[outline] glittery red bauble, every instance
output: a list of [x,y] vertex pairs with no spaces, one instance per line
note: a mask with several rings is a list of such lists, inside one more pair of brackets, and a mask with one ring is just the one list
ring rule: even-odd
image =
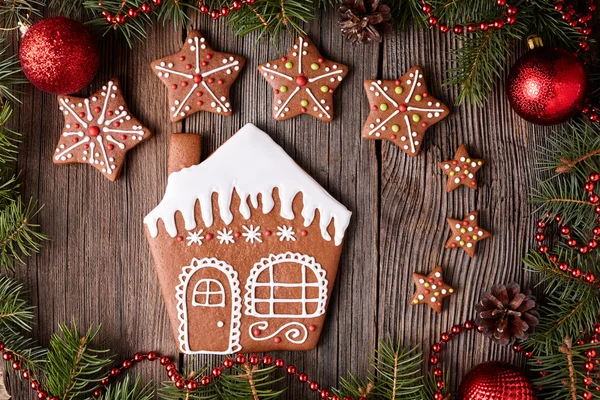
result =
[[507,363],[494,361],[480,364],[471,370],[463,380],[460,386],[459,393],[459,400],[532,400],[536,399],[531,381],[521,372],[512,365]]
[[99,51],[88,30],[80,23],[72,19],[61,17],[54,17],[41,20],[29,27],[23,37],[19,52],[22,69],[26,76],[32,84],[43,91],[56,94],[70,94],[78,91],[87,86],[93,79],[98,71],[99,63]]
[[516,113],[529,122],[541,125],[553,125],[566,121],[582,110],[586,96],[587,82],[587,75],[582,62],[574,53],[558,48],[549,48],[539,47],[528,52],[518,60],[512,68],[507,80],[506,89],[509,101]]

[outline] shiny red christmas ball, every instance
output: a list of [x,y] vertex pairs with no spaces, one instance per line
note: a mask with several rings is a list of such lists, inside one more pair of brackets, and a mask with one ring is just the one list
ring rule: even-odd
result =
[[507,363],[494,361],[480,364],[474,368],[466,375],[461,384],[459,390],[459,400],[535,400],[533,385],[526,375],[521,372],[512,365]]
[[566,121],[582,110],[586,96],[587,86],[587,74],[581,61],[576,54],[560,48],[549,48],[539,47],[528,52],[517,61],[511,70],[506,83],[506,90],[511,106],[515,112],[528,122],[541,125],[553,125]]
[[42,91],[55,94],[70,94],[78,91],[87,86],[93,79],[98,71],[99,63],[99,51],[89,32],[80,22],[64,17],[53,17],[41,20],[28,28],[23,38],[19,51],[19,55],[23,71],[30,82]]

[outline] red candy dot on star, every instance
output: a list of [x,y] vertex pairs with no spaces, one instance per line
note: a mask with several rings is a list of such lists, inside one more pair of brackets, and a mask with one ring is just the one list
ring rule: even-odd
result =
[[186,81],[182,81],[184,82],[180,82],[182,83],[180,84],[182,87],[186,87],[188,84],[188,82]]
[[114,145],[110,144],[108,144],[107,147],[108,150],[112,150],[114,149]]
[[296,84],[299,86],[304,86],[306,85],[308,81],[307,77],[301,75],[296,78]]
[[208,83],[213,83],[214,81],[214,77],[213,79],[212,77],[208,79]]
[[195,75],[193,79],[195,83],[199,83],[202,82],[203,79],[201,75],[197,74],[198,75]]
[[221,79],[220,79],[216,82],[221,85],[225,82]]
[[213,56],[211,55],[213,54],[207,54],[206,57],[207,60],[211,60]]
[[76,143],[80,140],[77,138],[73,138],[72,141],[74,143]]
[[96,126],[91,126],[88,130],[88,134],[93,137],[97,137],[100,133],[100,128]]
[[400,112],[404,112],[408,109],[407,108],[406,104],[402,104],[400,105],[399,105],[398,109]]
[[192,65],[190,64],[186,64],[185,68],[186,70],[190,70],[192,67]]
[[180,61],[185,61],[185,56],[181,55],[183,56],[180,56]]
[[203,105],[203,101],[199,100],[198,99],[197,104],[198,106],[202,106]]

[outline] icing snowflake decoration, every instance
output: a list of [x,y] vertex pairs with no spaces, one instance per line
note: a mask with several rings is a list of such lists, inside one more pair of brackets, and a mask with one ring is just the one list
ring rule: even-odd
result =
[[217,239],[219,240],[219,244],[232,244],[234,243],[233,230],[228,230],[224,228],[220,231],[218,231]]
[[172,121],[176,122],[198,111],[209,111],[228,116],[232,114],[229,96],[230,88],[245,63],[245,58],[241,56],[213,51],[199,31],[194,30],[189,33],[182,48],[179,52],[154,61],[151,64],[153,71],[163,82],[169,90],[169,113]]
[[255,227],[251,224],[250,227],[246,227],[244,224],[243,229],[246,231],[241,235],[245,238],[246,242],[250,242],[250,243],[254,244],[255,241],[261,243],[262,243],[262,239],[260,238],[262,235],[260,232],[260,226]]
[[295,233],[292,227],[284,226],[282,226],[277,228],[278,230],[279,231],[275,234],[280,237],[280,241],[296,241],[295,234]]
[[274,120],[285,120],[305,113],[329,122],[333,119],[333,93],[348,72],[348,67],[323,58],[314,44],[306,36],[300,36],[286,56],[268,62],[259,66],[258,70],[274,90],[273,115]]
[[124,161],[126,152],[151,136],[151,132],[129,113],[117,79],[113,78],[97,92],[89,98],[81,98],[69,96],[58,96],[59,109],[64,117],[64,127],[53,157],[53,163],[58,164],[82,163],[91,165],[112,181],[118,177]]
[[188,232],[188,235],[186,239],[188,240],[188,246],[192,246],[194,244],[201,245],[203,244],[204,236],[202,236],[203,230],[204,229],[201,229],[196,232],[190,231],[192,232]]
[[370,112],[362,131],[362,137],[366,139],[386,139],[392,141],[410,156],[415,156],[419,153],[426,130],[432,125],[438,122],[447,116],[449,112],[448,108],[438,100],[430,95],[424,82],[422,70],[419,66],[415,66],[398,80],[366,80],[364,84],[370,106]]

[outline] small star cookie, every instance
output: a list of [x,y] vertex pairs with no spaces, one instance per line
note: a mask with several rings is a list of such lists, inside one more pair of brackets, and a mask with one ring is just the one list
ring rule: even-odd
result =
[[58,96],[59,109],[64,117],[64,127],[53,157],[54,164],[64,164],[79,163],[91,165],[100,171],[109,180],[114,181],[118,178],[124,162],[127,151],[151,137],[152,133],[130,114],[122,94],[118,79],[113,78],[97,92],[87,98],[82,98],[71,96]]
[[379,140],[384,139],[392,141],[411,157],[415,156],[419,153],[425,133],[428,127],[442,120],[449,114],[449,109],[442,103],[430,95],[423,79],[423,72],[421,67],[415,66],[399,79],[395,80],[365,80],[364,85],[370,105],[370,113],[363,127],[362,136],[365,139]]
[[413,273],[413,279],[416,286],[415,292],[411,301],[411,305],[424,304],[428,304],[436,313],[441,313],[442,305],[442,299],[454,293],[454,289],[443,281],[441,266],[437,266],[429,275],[422,275],[417,273]]
[[152,61],[151,66],[154,72],[168,88],[169,114],[172,122],[177,122],[198,111],[207,111],[231,117],[232,111],[230,100],[230,87],[238,76],[245,63],[245,58],[238,55],[219,52],[213,50],[198,30],[192,30],[188,35],[180,51],[176,53],[157,60]]
[[447,192],[451,192],[460,186],[464,185],[472,189],[477,189],[477,182],[474,174],[482,167],[485,162],[485,159],[474,159],[469,156],[466,145],[462,144],[455,153],[454,159],[437,163],[448,177],[447,184]]
[[447,218],[447,222],[452,232],[451,236],[448,240],[445,247],[448,248],[454,248],[461,247],[471,258],[475,254],[477,243],[482,240],[489,238],[491,234],[478,226],[478,211],[472,211],[469,215],[462,220],[458,220]]
[[271,86],[274,92],[273,109],[273,118],[278,121],[286,120],[302,114],[308,114],[322,121],[329,122],[333,119],[333,93],[348,72],[348,67],[322,57],[315,45],[305,36],[300,36],[290,51],[282,57],[258,66],[258,70]]

